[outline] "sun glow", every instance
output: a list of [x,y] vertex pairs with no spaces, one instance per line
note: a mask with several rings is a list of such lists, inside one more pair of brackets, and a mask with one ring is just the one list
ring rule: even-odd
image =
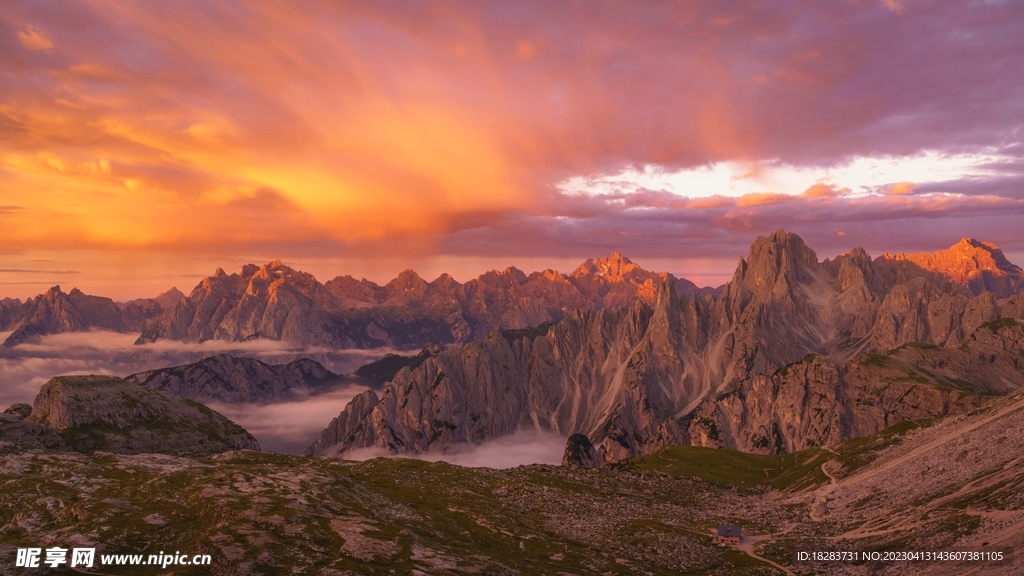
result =
[[747,162],[736,160],[718,162],[702,166],[673,171],[649,164],[640,169],[629,168],[612,175],[576,176],[562,181],[555,186],[565,194],[590,196],[628,194],[644,190],[668,192],[689,198],[726,197],[746,197],[753,203],[759,195],[768,194],[804,195],[808,197],[821,197],[822,187],[850,196],[877,194],[906,194],[911,192],[915,184],[947,181],[971,177],[996,175],[997,171],[990,166],[1000,162],[1007,162],[1012,159],[995,150],[989,153],[947,154],[931,151],[904,157],[856,157],[844,163],[830,166],[797,166],[777,161]]

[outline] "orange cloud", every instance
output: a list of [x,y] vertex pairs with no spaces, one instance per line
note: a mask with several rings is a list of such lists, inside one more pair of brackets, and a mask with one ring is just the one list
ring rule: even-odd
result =
[[916,184],[908,182],[900,182],[888,186],[885,190],[885,194],[892,196],[902,196],[911,194],[916,187]]
[[50,52],[55,44],[40,30],[31,26],[27,26],[24,30],[18,31],[17,36],[19,41],[23,47],[29,50],[44,52]]
[[769,193],[750,193],[742,195],[736,202],[736,207],[743,207],[760,206],[783,203],[793,201],[795,197],[788,194]]
[[821,183],[816,183],[801,194],[801,196],[808,198],[835,198],[841,195],[847,194],[851,191],[847,188],[838,189],[833,185]]
[[[655,165],[667,170],[724,162],[827,166],[860,156],[896,155],[940,147],[964,149],[1012,140],[1005,119],[1021,116],[1018,46],[1002,39],[1015,37],[1014,18],[996,17],[995,7],[939,3],[895,17],[861,3],[824,3],[797,13],[762,3],[659,3],[642,12],[620,5],[598,5],[584,13],[569,3],[522,6],[515,18],[493,3],[396,9],[385,3],[305,5],[262,1],[189,5],[80,2],[63,13],[16,0],[4,6],[0,26],[21,49],[0,51],[0,209],[0,242],[2,252],[93,249],[145,259],[160,251],[188,254],[263,254],[272,259],[285,249],[364,254],[372,249],[396,257],[441,251],[562,253],[567,238],[588,229],[580,246],[625,240],[611,220],[591,228],[578,224],[589,218],[693,217],[692,231],[738,206],[750,218],[783,218],[848,202],[843,190],[814,185],[800,197],[766,194],[689,200],[655,193],[600,199],[564,198],[552,186],[580,174],[614,174],[629,166]],[[896,184],[891,206],[908,212],[937,214],[952,202],[895,202],[911,191],[910,184]],[[904,44],[914,31],[956,28],[981,40],[966,46],[955,35],[927,34],[910,51]],[[540,222],[561,233],[542,235],[522,222]],[[999,34],[985,34],[995,19],[1007,24]],[[530,236],[545,237],[547,245],[529,243]]]

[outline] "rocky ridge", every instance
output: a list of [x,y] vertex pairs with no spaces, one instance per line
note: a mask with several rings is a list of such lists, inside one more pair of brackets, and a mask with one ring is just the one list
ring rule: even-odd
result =
[[193,401],[174,397],[164,392],[133,384],[119,378],[106,376],[58,376],[43,385],[25,422],[44,426],[58,435],[71,449],[82,452],[100,451],[126,454],[153,453],[180,455],[202,455],[240,449],[259,450],[258,442],[244,429],[211,409]]
[[461,285],[446,273],[429,283],[409,269],[384,286],[342,275],[321,285],[314,277],[275,261],[263,266],[245,265],[240,273],[228,274],[222,270],[203,280],[184,301],[169,309],[140,336],[139,344],[164,339],[195,342],[211,339],[237,341],[259,338],[282,340],[301,346],[322,346],[334,348],[358,348],[391,347],[400,349],[421,348],[430,343],[465,343],[482,337],[494,329],[521,329],[560,319],[577,309],[601,309],[630,304],[637,299],[653,303],[659,283],[670,281],[681,293],[694,294],[712,291],[667,274],[646,271],[617,252],[606,258],[588,260],[569,275],[552,270],[527,274],[515,268],[488,272]]
[[306,454],[339,455],[350,449],[372,447],[398,453],[441,451],[454,444],[479,442],[527,427],[588,436],[600,464],[651,452],[672,443],[720,446],[764,453],[784,453],[876,432],[900,420],[967,411],[977,405],[981,394],[1001,394],[1024,385],[1023,349],[1024,327],[1010,316],[1000,321],[1001,311],[1017,314],[1009,301],[1001,310],[992,292],[976,295],[946,277],[905,260],[871,259],[861,248],[822,263],[798,236],[782,231],[757,239],[720,295],[690,296],[678,293],[673,282],[661,282],[651,305],[639,298],[628,308],[578,309],[544,331],[507,339],[496,333],[460,347],[451,347],[412,370],[402,369],[381,393],[369,391],[355,398],[307,450]]
[[994,244],[964,237],[961,241],[946,250],[941,250],[934,253],[884,254],[881,258],[892,260],[903,260],[911,262],[927,270],[938,272],[965,286],[976,295],[986,291],[992,292],[998,298],[1006,298],[1024,292],[1024,270],[1008,261],[1002,251]]
[[150,299],[128,303],[121,307],[109,298],[87,295],[76,288],[65,294],[59,286],[54,286],[46,292],[28,300],[22,304],[15,300],[0,306],[0,330],[13,330],[12,334],[2,343],[3,347],[11,347],[21,343],[28,342],[42,335],[88,331],[93,329],[108,330],[125,333],[130,332],[142,332],[152,320],[164,312],[157,300]]
[[130,375],[124,378],[126,382],[165,392],[173,396],[203,403],[213,401],[227,403],[248,403],[263,404],[293,400],[328,391],[345,385],[341,376],[331,372],[314,360],[304,358],[283,365],[268,365],[256,359],[220,354],[190,364],[152,370]]

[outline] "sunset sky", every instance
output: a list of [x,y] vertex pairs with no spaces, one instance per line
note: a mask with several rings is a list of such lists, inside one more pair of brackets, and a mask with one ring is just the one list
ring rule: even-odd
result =
[[997,243],[1016,264],[1024,264],[1024,1],[835,0],[771,8],[761,1],[655,2],[301,2],[0,2],[0,295],[26,298],[55,284],[122,299],[153,295],[175,285],[188,293],[202,275],[278,258],[325,281],[342,273],[384,282],[410,266],[430,280],[444,270],[464,281],[490,268],[570,269],[586,258],[620,251],[644,266],[715,286],[726,280],[754,237],[780,227],[801,234],[823,259],[862,245],[871,253],[945,249],[965,235]]

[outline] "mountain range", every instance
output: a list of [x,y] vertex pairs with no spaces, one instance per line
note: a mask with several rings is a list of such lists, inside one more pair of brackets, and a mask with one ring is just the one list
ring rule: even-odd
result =
[[384,286],[342,275],[322,284],[311,275],[274,261],[262,266],[249,264],[230,276],[221,269],[202,281],[187,298],[175,288],[155,298],[117,304],[107,298],[85,295],[76,289],[65,295],[58,286],[24,303],[11,299],[0,300],[0,330],[15,330],[4,345],[12,346],[46,334],[99,329],[142,333],[137,344],[166,340],[189,342],[219,340],[239,342],[257,339],[279,340],[303,347],[315,346],[336,349],[389,347],[403,350],[420,349],[431,343],[465,343],[482,337],[492,330],[525,328],[560,319],[577,308],[601,309],[629,305],[637,298],[652,303],[658,284],[668,279],[684,294],[701,294],[715,292],[669,274],[646,271],[617,252],[606,258],[588,259],[569,275],[550,270],[527,274],[513,267],[489,272],[462,284],[445,273],[429,283],[409,269]]
[[315,346],[339,349],[389,347],[400,349],[420,349],[430,343],[465,343],[482,337],[494,329],[524,328],[559,319],[577,308],[602,309],[628,305],[637,299],[652,302],[659,283],[668,280],[684,293],[693,294],[711,291],[665,273],[648,272],[616,252],[607,258],[589,259],[568,276],[549,269],[528,275],[515,268],[489,272],[462,285],[446,273],[429,283],[409,269],[384,286],[342,275],[323,284],[307,273],[297,271],[277,261],[261,266],[247,265],[238,273],[229,275],[222,270],[203,280],[188,298],[169,309],[141,334],[139,344],[163,339],[190,342],[209,340],[244,341],[257,338],[285,341],[300,346]]
[[151,370],[126,376],[124,380],[130,383],[165,392],[173,396],[203,403],[218,402],[233,404],[249,403],[260,404],[290,401],[328,391],[347,384],[342,381],[342,377],[329,371],[316,361],[304,358],[282,365],[270,365],[256,359],[222,354],[203,359],[195,363]]
[[999,395],[1024,386],[1024,298],[1018,294],[1000,302],[991,291],[975,292],[942,271],[928,269],[910,259],[884,256],[873,260],[861,248],[823,262],[797,235],[782,230],[757,239],[720,294],[682,294],[670,279],[662,280],[651,302],[638,297],[630,306],[577,309],[544,330],[522,330],[507,339],[495,331],[479,340],[449,348],[412,369],[404,369],[379,393],[371,389],[356,397],[305,452],[312,455],[342,455],[353,449],[371,448],[397,454],[447,450],[457,444],[480,443],[528,427],[586,436],[591,445],[577,443],[576,450],[598,465],[652,452],[668,444],[693,444],[770,454],[785,453],[874,433],[899,421],[964,412],[975,408],[986,395]]
[[[164,340],[199,342],[213,339],[239,342],[255,339],[281,340],[302,347],[314,346],[335,349],[388,347],[404,350],[420,349],[431,343],[462,344],[482,338],[492,330],[524,329],[560,320],[577,309],[601,310],[629,306],[637,299],[653,305],[659,285],[669,278],[678,294],[692,296],[718,295],[723,288],[702,288],[666,272],[648,272],[617,252],[606,257],[588,259],[568,275],[551,270],[527,274],[513,267],[500,271],[494,270],[461,284],[445,273],[429,283],[409,269],[384,286],[342,275],[325,283],[276,261],[262,266],[248,263],[239,273],[228,274],[221,269],[199,283],[188,297],[174,287],[159,296],[120,303],[103,297],[86,295],[76,289],[65,295],[58,286],[23,303],[13,298],[0,299],[0,331],[13,331],[4,344],[10,347],[46,334],[104,329],[125,332],[142,332],[138,344]],[[880,259],[913,264],[920,269],[938,272],[977,295],[987,290],[1004,300],[1024,288],[1024,271],[1009,262],[995,245],[966,238],[946,251],[912,254],[884,254]]]
[[87,295],[76,288],[65,294],[58,285],[41,294],[22,303],[18,300],[6,298],[0,302],[0,330],[14,330],[2,344],[8,348],[44,335],[100,329],[126,333],[142,331],[168,307],[185,297],[176,287],[154,298],[140,299],[125,303],[116,303],[110,298]]

